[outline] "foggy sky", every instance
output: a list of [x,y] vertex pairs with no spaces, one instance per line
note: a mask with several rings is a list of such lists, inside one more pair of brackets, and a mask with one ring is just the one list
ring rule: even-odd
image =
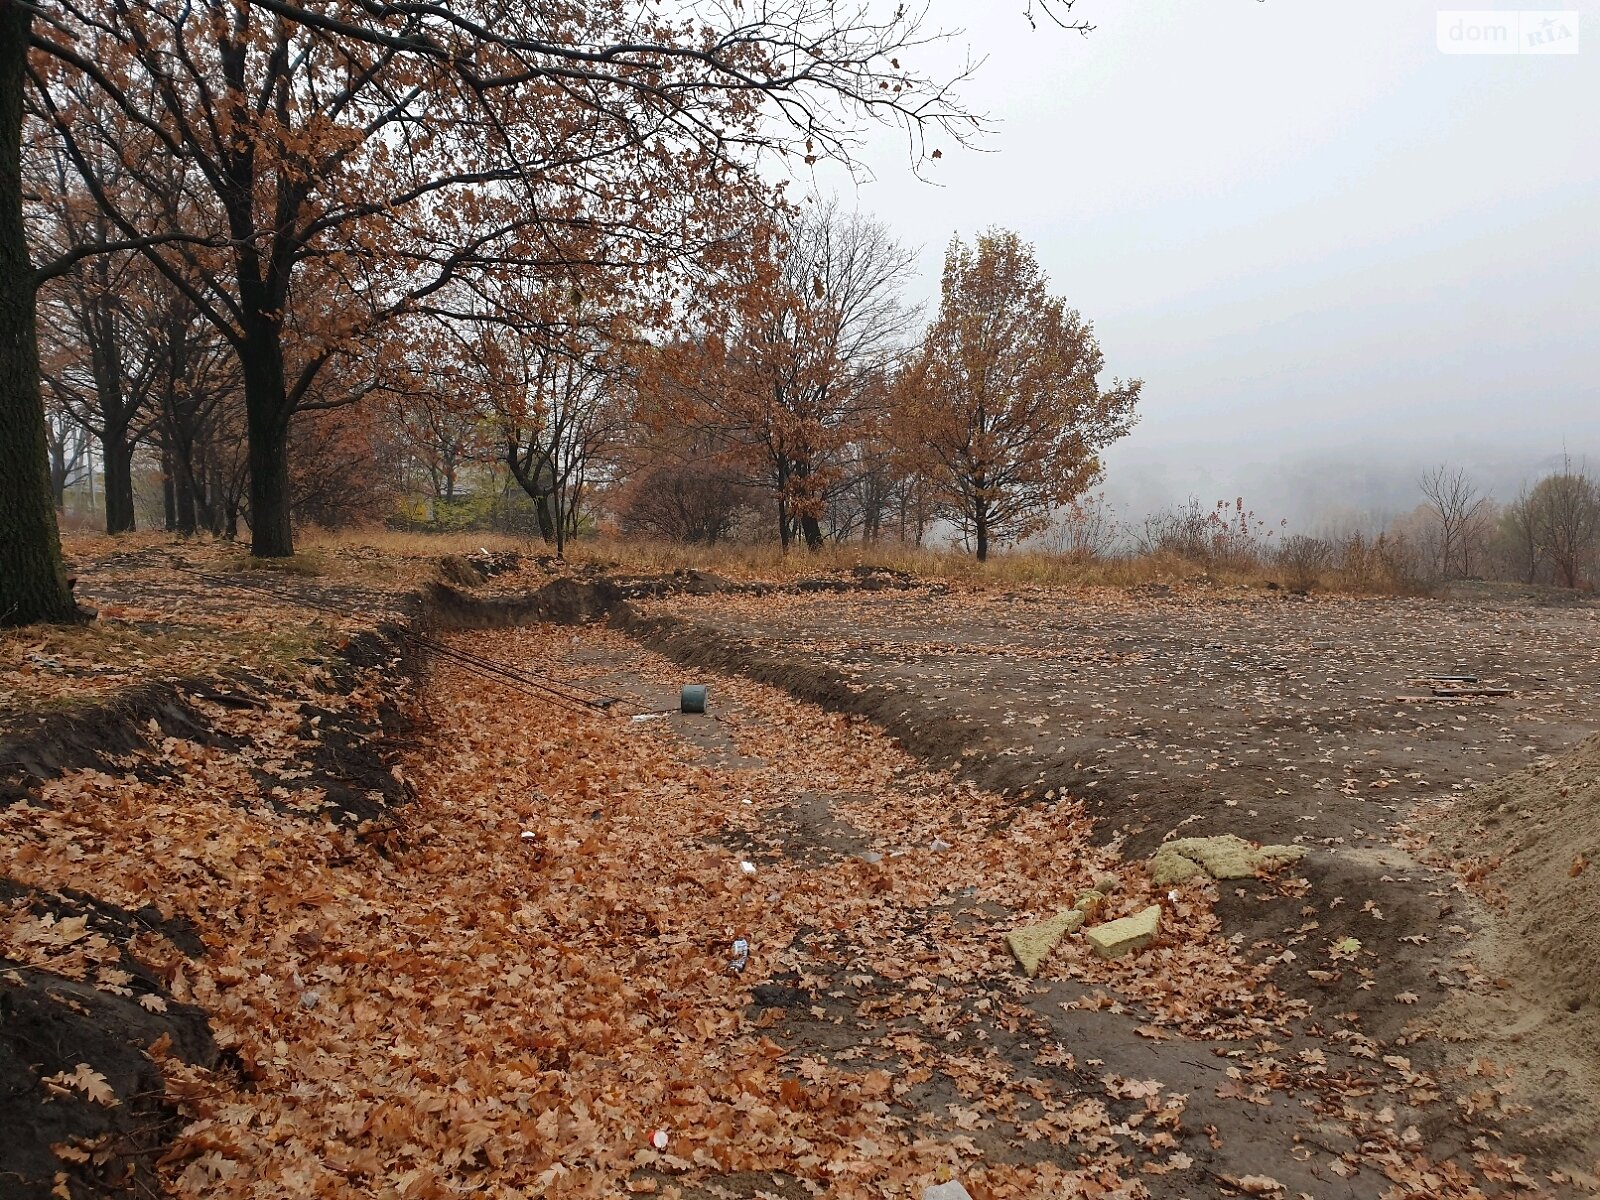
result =
[[815,183],[887,221],[906,243],[922,246],[921,273],[908,290],[918,301],[936,302],[942,252],[951,235],[1005,225],[1035,243],[1056,290],[1095,324],[1111,374],[1145,379],[1141,425],[1108,454],[1107,492],[1130,508],[1243,495],[1260,514],[1308,525],[1331,508],[1387,514],[1414,506],[1416,473],[1444,459],[1467,465],[1503,495],[1569,453],[1600,469],[1600,411],[1595,334],[1600,313],[1600,0],[1577,4],[1584,50],[1575,56],[1445,56],[1436,48],[1436,5],[1407,0],[1080,0],[1073,13],[1098,26],[1088,38],[1026,23],[1020,1],[938,0],[934,16],[968,31],[923,63],[970,53],[988,60],[964,95],[1000,125],[978,154],[943,141],[930,186],[912,178],[902,140],[874,135],[863,159],[875,178],[856,187],[840,172],[821,173]]

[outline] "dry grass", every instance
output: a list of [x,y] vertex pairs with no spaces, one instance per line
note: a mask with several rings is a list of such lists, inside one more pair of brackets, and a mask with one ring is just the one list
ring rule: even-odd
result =
[[[732,543],[707,547],[660,541],[600,537],[571,543],[565,556],[568,563],[648,575],[695,568],[738,580],[781,581],[866,567],[885,568],[928,579],[980,587],[1054,586],[1127,588],[1153,584],[1305,588],[1321,592],[1355,594],[1408,594],[1416,590],[1380,572],[1354,578],[1330,567],[1308,574],[1269,561],[1201,562],[1170,551],[1092,559],[1025,549],[996,551],[986,564],[961,551],[896,543],[829,545],[813,553],[799,547],[786,554],[776,545]],[[74,562],[96,561],[121,551],[166,546],[209,551],[228,570],[267,569],[329,581],[401,587],[418,584],[432,575],[441,556],[479,551],[518,552],[528,559],[551,556],[554,548],[537,539],[485,532],[420,532],[371,528],[334,531],[310,528],[297,532],[297,555],[280,563],[261,564],[249,558],[243,545],[199,539],[179,540],[167,534],[141,533],[112,538],[102,534],[71,534],[63,542]]]
[[336,550],[358,548],[401,558],[438,557],[449,554],[468,554],[483,549],[498,552],[514,551],[529,554],[546,553],[543,543],[511,535],[485,532],[450,532],[430,533],[392,530],[380,527],[374,528],[334,531],[312,528],[297,530],[296,543],[302,552]]
[[[1416,590],[1379,572],[1357,579],[1330,567],[1308,574],[1263,559],[1207,564],[1170,551],[1092,559],[1025,549],[999,550],[984,564],[963,551],[894,543],[829,545],[814,553],[798,547],[785,554],[776,544],[727,543],[709,546],[602,536],[569,544],[565,558],[570,563],[650,575],[694,568],[742,581],[781,581],[866,567],[888,568],[918,577],[979,587],[1055,586],[1125,588],[1157,584],[1303,588],[1328,593],[1367,594],[1410,594]],[[299,536],[298,545],[336,575],[345,573],[330,560],[375,557],[430,568],[433,561],[446,554],[468,554],[480,549],[518,552],[529,558],[553,555],[553,548],[539,540],[504,534],[461,532],[439,533],[369,529],[337,531],[309,530]]]
[[[800,548],[784,555],[777,546],[725,545],[710,547],[632,540],[590,540],[569,546],[567,560],[647,574],[690,568],[713,572],[734,579],[782,580],[865,567],[887,568],[923,578],[985,586],[1132,587],[1157,583],[1170,585],[1201,583],[1225,586],[1289,586],[1286,572],[1269,564],[1206,565],[1173,554],[1159,553],[1125,557],[1081,558],[1025,550],[997,551],[983,564],[967,553],[898,544],[828,546],[813,553]],[[1335,571],[1320,574],[1311,585],[1322,591],[1350,591]]]

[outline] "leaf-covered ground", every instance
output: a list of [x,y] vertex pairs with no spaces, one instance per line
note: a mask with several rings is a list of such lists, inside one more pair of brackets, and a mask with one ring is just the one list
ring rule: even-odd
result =
[[[1318,805],[1313,856],[1272,880],[1157,888],[1138,838],[1116,831],[1090,788],[1005,795],[974,782],[985,764],[1022,756],[1002,737],[948,746],[949,769],[909,755],[874,725],[733,674],[675,665],[615,631],[548,627],[452,636],[452,645],[624,698],[606,714],[539,701],[436,662],[420,691],[413,745],[394,763],[415,801],[367,820],[333,803],[323,727],[381,718],[411,692],[392,664],[254,699],[193,697],[207,734],[175,736],[43,784],[34,802],[0,809],[0,843],[18,888],[82,894],[153,920],[121,940],[18,894],[0,907],[0,957],[95,990],[206,1010],[220,1057],[211,1069],[157,1055],[183,1126],[155,1173],[172,1194],[198,1196],[920,1196],[925,1185],[956,1176],[974,1196],[1445,1196],[1577,1194],[1583,1180],[1529,1139],[1529,1089],[1498,1061],[1441,1057],[1405,1028],[1405,1016],[1474,981],[1466,927],[1418,929],[1466,901],[1456,880],[1406,860],[1380,820],[1339,835],[1335,805]],[[965,596],[673,601],[696,616],[703,655],[736,667],[711,616],[795,628],[807,611],[868,629],[869,607],[939,643],[930,676],[952,661],[1060,678],[1048,660],[962,633],[953,610],[965,604],[971,630],[1006,619],[1011,602]],[[1117,880],[1102,918],[1162,906],[1162,936],[1149,950],[1108,964],[1070,936],[1028,981],[1007,954],[1004,932],[1053,913],[1109,874]],[[1177,757],[1205,764],[1211,815],[1266,815],[1264,785],[1229,791],[1250,747],[1207,743],[1238,736],[1160,680],[1144,692],[1199,728],[1131,739],[1155,776]],[[1187,663],[1174,626],[1230,630],[1203,643],[1242,645],[1250,612],[1186,616],[1136,598],[1051,619],[1017,605],[1031,629],[1071,618],[1079,667],[1089,664],[1094,619],[1113,640],[1147,610],[1166,621],[1160,654]],[[873,660],[874,650],[827,645],[785,657],[813,671],[848,664],[863,695],[884,675],[916,720],[931,714],[928,697]],[[85,1104],[127,1105],[91,1063],[61,1060],[38,1085]],[[1575,706],[1468,710],[1474,743],[1503,740],[1492,712],[1518,727],[1584,719]],[[1318,766],[1321,796],[1344,800],[1397,773],[1382,759],[1365,773]],[[686,681],[712,684],[711,716],[667,713]],[[1138,718],[1129,687],[1098,699],[1116,723]],[[1112,688],[1143,670],[1132,647],[1106,665]],[[58,1145],[64,1169],[99,1151],[92,1139]],[[1320,700],[1316,736],[1338,737],[1334,703]],[[1102,759],[1087,780],[1129,781]],[[1527,654],[1547,645],[1530,621]],[[130,953],[151,982],[127,978]]]

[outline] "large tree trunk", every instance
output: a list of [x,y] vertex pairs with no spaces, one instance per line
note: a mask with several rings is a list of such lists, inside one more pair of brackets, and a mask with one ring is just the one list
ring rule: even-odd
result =
[[198,524],[196,489],[191,473],[180,469],[181,473],[175,482],[176,520],[176,531],[185,536],[191,536],[197,532]]
[[537,522],[542,540],[547,544],[554,544],[557,539],[556,523],[551,511],[550,499],[547,494],[540,492],[533,495]]
[[807,549],[813,552],[819,551],[825,543],[820,523],[817,517],[813,515],[806,515],[801,517],[800,523]]
[[976,557],[978,562],[985,562],[988,556],[989,540],[989,526],[987,505],[983,500],[975,501],[974,514],[974,525],[976,545]]
[[213,535],[221,536],[225,533],[225,509],[228,504],[229,490],[222,477],[220,469],[213,464],[202,460],[197,470],[194,492],[198,519]]
[[248,422],[249,516],[252,555],[259,558],[285,558],[294,554],[291,518],[292,496],[289,471],[289,414],[280,343],[269,333],[259,333],[241,357]]
[[[185,537],[195,534],[201,522],[212,524],[205,508],[203,470],[197,467],[195,446],[192,430],[181,427],[176,417],[169,419],[166,441],[167,470],[173,497],[173,528]],[[176,406],[169,404],[169,412]]]
[[201,501],[198,495],[199,485],[194,464],[193,444],[186,444],[182,438],[173,438],[178,444],[170,451],[172,462],[170,470],[175,504],[175,530],[186,537],[196,533],[198,524],[198,511]]
[[123,429],[108,427],[102,445],[105,479],[105,505],[107,534],[118,534],[132,531],[135,526],[134,501],[132,483],[132,468],[133,450]]
[[77,618],[62,561],[49,465],[47,432],[40,387],[36,321],[36,292],[23,219],[20,155],[25,71],[32,11],[13,0],[0,0],[0,536],[0,627]]

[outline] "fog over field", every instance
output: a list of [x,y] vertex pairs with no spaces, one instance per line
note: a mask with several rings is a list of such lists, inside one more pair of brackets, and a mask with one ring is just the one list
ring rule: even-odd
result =
[[[1593,335],[1600,322],[1600,226],[1594,221],[1600,165],[1600,77],[1590,52],[1567,56],[1448,56],[1436,46],[1436,6],[1411,0],[1354,0],[1340,5],[1238,0],[1186,5],[1127,5],[1081,0],[1072,14],[1097,26],[1087,38],[1028,28],[1019,12],[974,1],[941,10],[968,30],[960,44],[987,61],[970,87],[974,105],[998,122],[986,154],[947,147],[923,185],[906,175],[904,147],[882,134],[863,156],[876,177],[855,189],[838,173],[821,178],[922,246],[919,295],[933,303],[948,238],[1000,224],[1035,242],[1056,288],[1095,322],[1110,373],[1145,378],[1141,425],[1108,453],[1107,494],[1135,512],[1195,495],[1205,500],[1242,495],[1259,514],[1313,528],[1331,512],[1389,515],[1417,504],[1416,474],[1446,459],[1467,467],[1503,499],[1569,454],[1600,466],[1600,400]],[[1590,38],[1600,37],[1600,3],[1578,5]]]

